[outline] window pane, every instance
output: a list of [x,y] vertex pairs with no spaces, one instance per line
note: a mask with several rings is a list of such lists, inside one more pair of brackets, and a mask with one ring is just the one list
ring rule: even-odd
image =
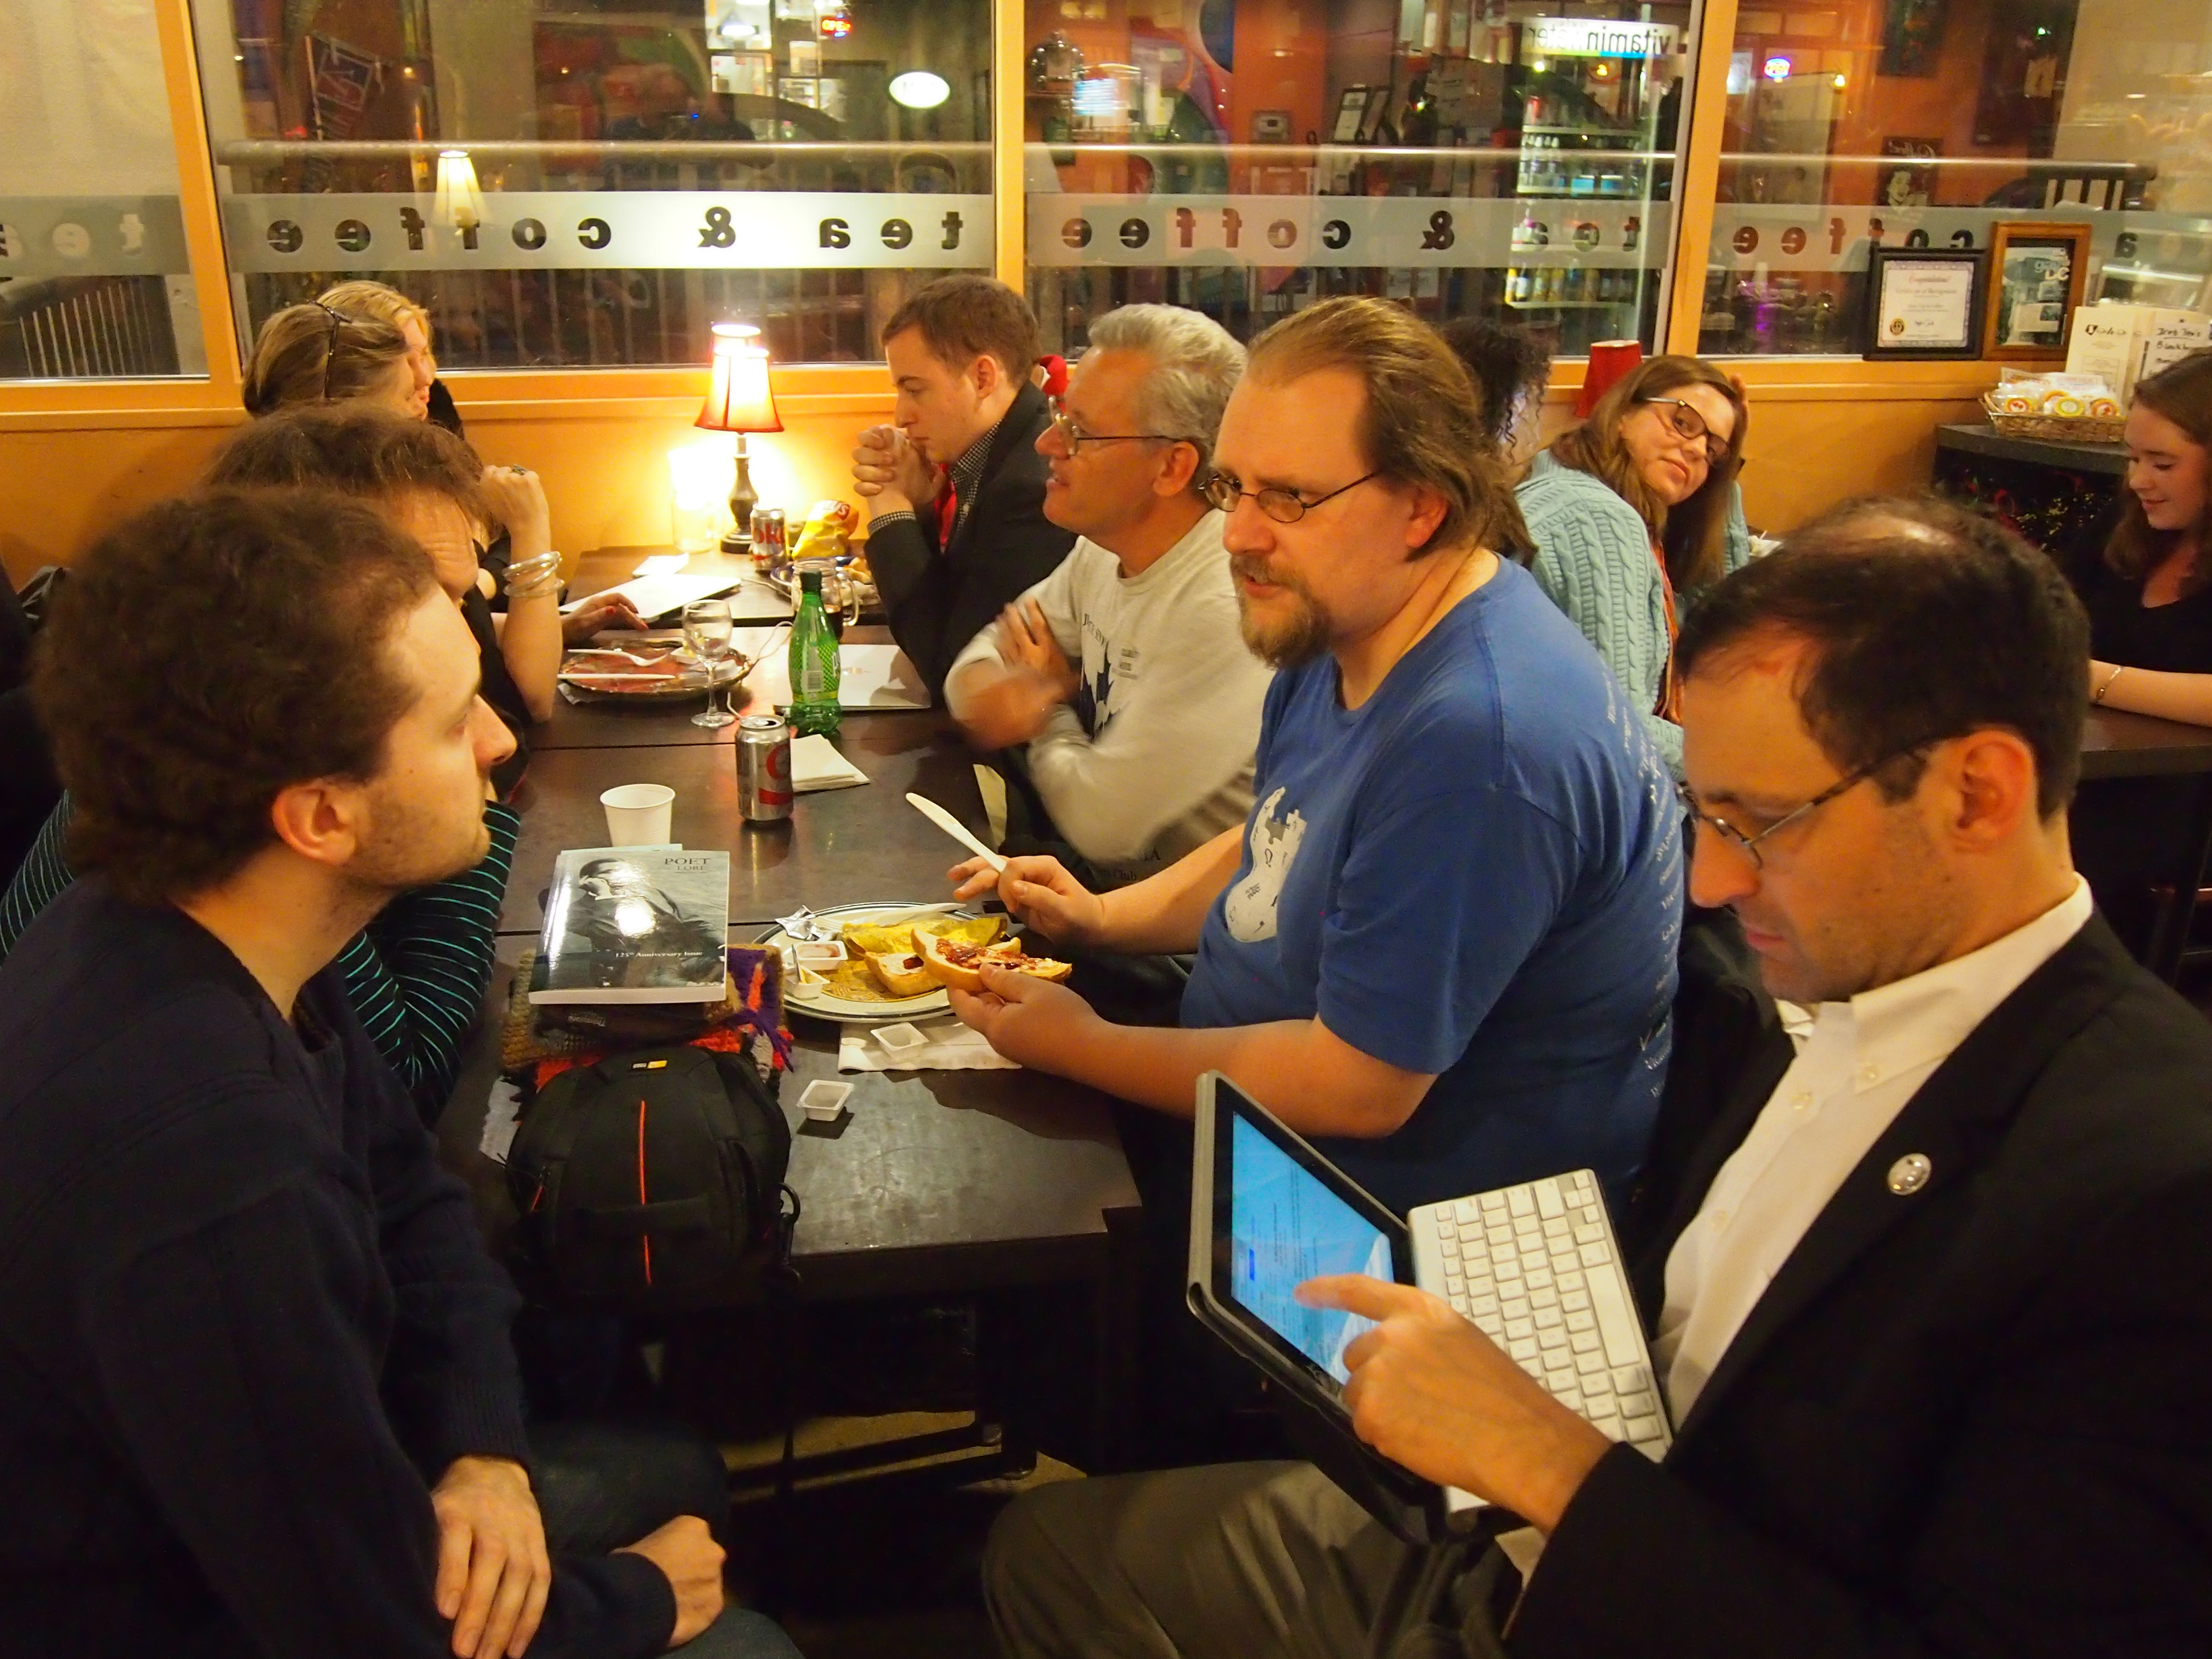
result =
[[1989,247],[1995,222],[2041,220],[2094,228],[2085,297],[2203,308],[2212,293],[2212,4],[2195,0],[1845,0],[1814,11],[1749,4],[1738,15],[1700,349],[1713,353],[1860,353],[1869,245]]
[[1080,346],[1089,318],[1126,301],[1164,301],[1205,310],[1245,339],[1279,316],[1334,294],[1371,294],[1402,299],[1430,320],[1491,315],[1526,323],[1576,356],[1595,341],[1634,337],[1653,343],[1669,237],[1682,88],[1692,47],[1687,3],[1642,6],[1642,21],[1540,15],[1474,0],[1128,0],[1127,11],[1091,0],[1029,0],[1025,106],[1030,288],[1049,342]]
[[204,354],[179,205],[179,186],[153,0],[0,0],[0,379],[60,380],[205,374]]
[[945,269],[988,267],[992,252],[988,0],[703,0],[648,6],[634,0],[204,0],[235,78],[210,76],[207,91],[231,264],[241,276],[246,328],[346,277],[371,277],[399,289],[429,310],[441,367],[691,365],[708,361],[710,324],[732,318],[757,323],[780,362],[876,360],[878,327],[912,286]]

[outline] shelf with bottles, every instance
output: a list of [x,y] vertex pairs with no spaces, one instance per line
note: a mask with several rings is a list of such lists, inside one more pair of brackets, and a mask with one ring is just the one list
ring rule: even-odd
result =
[[1646,195],[1647,167],[1644,162],[1621,159],[1620,152],[1636,149],[1638,135],[1571,130],[1522,129],[1516,183],[1516,195],[1553,198],[1635,198]]
[[1538,307],[1635,306],[1639,303],[1645,282],[1654,274],[1640,267],[1588,267],[1571,265],[1510,266],[1505,269],[1502,297],[1507,305],[1520,308]]

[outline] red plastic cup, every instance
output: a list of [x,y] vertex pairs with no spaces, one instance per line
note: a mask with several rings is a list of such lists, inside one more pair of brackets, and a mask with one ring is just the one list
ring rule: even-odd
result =
[[1575,405],[1576,418],[1586,418],[1597,401],[1609,388],[1642,363],[1644,354],[1640,343],[1632,339],[1594,343],[1590,348],[1588,370]]

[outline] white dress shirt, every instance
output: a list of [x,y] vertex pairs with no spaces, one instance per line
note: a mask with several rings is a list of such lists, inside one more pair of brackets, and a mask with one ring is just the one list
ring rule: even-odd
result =
[[1780,1004],[1796,1054],[1749,1133],[1717,1175],[1698,1215],[1679,1237],[1667,1261],[1664,1304],[1651,1353],[1679,1425],[1767,1286],[1846,1178],[1933,1072],[2024,980],[2074,937],[2093,912],[2088,885],[2077,876],[2071,896],[2025,926],[1965,956],[1839,1003],[1822,1003],[1812,1011]]

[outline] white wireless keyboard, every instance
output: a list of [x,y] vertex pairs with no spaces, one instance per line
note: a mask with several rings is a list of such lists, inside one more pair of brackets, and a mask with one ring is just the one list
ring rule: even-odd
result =
[[1443,1297],[1559,1400],[1615,1441],[1626,1441],[1657,1461],[1672,1439],[1608,1218],[1594,1174],[1584,1170],[1413,1209],[1409,1215],[1418,1285]]

